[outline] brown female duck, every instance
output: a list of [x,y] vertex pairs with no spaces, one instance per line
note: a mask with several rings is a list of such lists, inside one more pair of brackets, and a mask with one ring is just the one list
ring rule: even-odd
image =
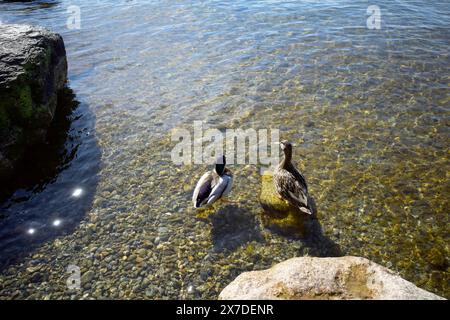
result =
[[275,171],[273,178],[276,190],[280,198],[282,198],[301,211],[308,214],[313,214],[308,200],[308,189],[306,181],[304,177],[291,162],[292,158],[292,144],[285,140],[284,140],[279,143],[284,153],[284,158]]

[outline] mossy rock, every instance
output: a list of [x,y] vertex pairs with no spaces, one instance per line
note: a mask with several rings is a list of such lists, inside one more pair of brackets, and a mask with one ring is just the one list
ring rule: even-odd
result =
[[65,86],[67,79],[67,63],[65,47],[62,37],[44,28],[24,25],[16,25],[0,24],[0,160],[0,194],[2,188],[14,173],[15,168],[28,148],[44,142],[47,131],[52,122],[56,111],[58,96]]
[[67,63],[64,42],[60,36],[43,28],[23,25],[11,25],[1,24],[0,30],[0,131],[5,131],[14,126],[37,128],[48,127],[55,113],[58,92],[65,87],[67,79]]
[[276,191],[273,179],[273,174],[270,172],[265,172],[261,178],[261,182],[260,203],[263,209],[261,219],[265,227],[274,228],[283,233],[290,234],[294,236],[307,236],[308,234],[307,221],[312,217],[302,212],[298,209],[279,197]]
[[14,125],[23,127],[28,125],[33,116],[33,102],[31,89],[29,85],[21,84],[6,91],[0,92],[0,97],[2,98],[0,101],[0,129],[8,128]]

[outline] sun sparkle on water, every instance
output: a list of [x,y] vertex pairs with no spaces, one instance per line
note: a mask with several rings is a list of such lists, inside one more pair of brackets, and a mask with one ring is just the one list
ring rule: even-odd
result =
[[77,188],[73,191],[72,196],[75,197],[80,197],[82,195],[83,191],[81,188]]
[[61,220],[59,219],[57,219],[53,221],[52,225],[55,227],[57,227],[61,225]]

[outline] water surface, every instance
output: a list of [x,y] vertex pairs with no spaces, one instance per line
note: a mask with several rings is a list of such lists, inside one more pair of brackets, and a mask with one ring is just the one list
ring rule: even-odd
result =
[[[243,271],[266,268],[289,257],[307,255],[323,256],[343,254],[363,256],[392,269],[418,286],[449,298],[448,248],[449,142],[449,5],[441,1],[377,1],[381,11],[381,30],[369,30],[366,25],[368,1],[143,1],[77,0],[22,4],[0,3],[0,20],[9,23],[27,23],[46,26],[63,35],[68,53],[70,86],[83,106],[76,112],[93,115],[72,124],[95,134],[96,144],[89,144],[89,137],[79,134],[81,146],[86,146],[87,157],[78,157],[59,176],[31,198],[3,209],[2,235],[13,227],[26,231],[30,223],[48,225],[56,207],[48,205],[48,198],[60,204],[59,217],[64,222],[73,214],[73,201],[64,200],[84,181],[84,206],[78,207],[70,231],[53,234],[36,248],[16,239],[17,233],[1,238],[1,254],[16,250],[28,254],[2,270],[0,286],[1,297],[78,298],[216,298],[221,289]],[[280,128],[282,137],[298,143],[293,157],[305,174],[318,207],[322,232],[307,240],[296,239],[267,229],[261,223],[258,196],[261,182],[259,166],[245,165],[231,167],[236,176],[232,203],[220,209],[209,221],[197,219],[188,202],[195,183],[207,167],[195,165],[181,167],[172,165],[170,131],[175,128],[192,128],[193,120],[202,120],[212,128]],[[73,292],[66,290],[67,265],[78,264],[84,277],[82,291]],[[68,5],[78,5],[81,10],[81,30],[67,29]],[[50,228],[42,227],[39,231],[48,236]]]

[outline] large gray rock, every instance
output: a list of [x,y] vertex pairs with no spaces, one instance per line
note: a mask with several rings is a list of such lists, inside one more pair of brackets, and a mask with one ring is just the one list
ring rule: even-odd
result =
[[62,37],[43,28],[23,25],[14,25],[0,24],[0,184],[4,183],[13,174],[15,166],[22,157],[27,147],[34,144],[43,142],[48,128],[55,114],[57,103],[58,92],[65,87],[67,79],[67,64],[65,48]]
[[221,292],[219,298],[224,300],[235,299],[403,299],[444,299],[434,294],[426,291],[403,279],[388,269],[366,259],[358,257],[347,256],[336,258],[323,258],[307,257],[293,258],[278,264],[267,270],[247,272],[240,275]]

